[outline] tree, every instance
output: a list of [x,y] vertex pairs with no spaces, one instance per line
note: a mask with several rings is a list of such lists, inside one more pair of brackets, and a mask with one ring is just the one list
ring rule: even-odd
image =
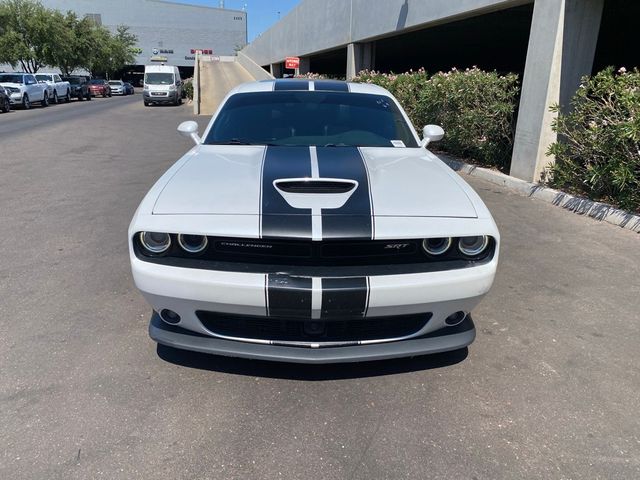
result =
[[63,31],[60,35],[62,42],[58,45],[54,54],[55,59],[54,63],[66,76],[71,75],[73,71],[79,68],[87,68],[94,49],[92,42],[93,31],[95,28],[95,23],[88,18],[78,19],[74,12],[68,12],[62,18],[60,23],[63,27]]
[[54,11],[44,8],[39,2],[32,0],[7,0],[0,4],[0,62],[10,64],[14,69],[19,64],[25,72],[35,73],[44,65],[54,64],[54,51],[61,40],[60,35],[62,30],[59,26],[60,15],[55,15]]
[[105,27],[96,27],[93,33],[93,43],[96,48],[87,68],[93,75],[100,73],[110,74],[135,61],[136,53],[137,36],[129,32],[129,26],[119,25],[115,34],[111,34]]

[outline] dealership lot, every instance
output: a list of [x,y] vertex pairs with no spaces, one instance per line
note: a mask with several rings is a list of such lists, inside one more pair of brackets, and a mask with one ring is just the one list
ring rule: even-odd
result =
[[[0,268],[0,304],[4,313],[0,325],[0,477],[16,479],[165,478],[323,478],[450,478],[473,479],[552,478],[627,479],[640,477],[640,367],[638,310],[640,287],[640,239],[637,234],[581,217],[475,179],[470,180],[492,211],[502,235],[501,263],[494,288],[474,314],[479,336],[467,351],[429,357],[343,366],[284,365],[211,357],[157,347],[146,335],[150,309],[134,288],[129,270],[126,231],[134,210],[150,186],[192,144],[174,131],[179,122],[192,119],[190,106],[145,108],[138,95],[0,115],[0,222],[3,244]],[[202,129],[208,118],[196,118]]]

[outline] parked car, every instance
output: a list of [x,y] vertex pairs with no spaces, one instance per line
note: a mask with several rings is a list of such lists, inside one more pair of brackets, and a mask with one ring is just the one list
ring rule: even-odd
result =
[[5,89],[4,87],[0,86],[0,112],[1,110],[4,114],[5,113],[9,112],[11,108],[11,104],[10,100],[9,95]]
[[44,73],[39,73],[35,74],[36,79],[39,83],[43,83],[47,85],[49,98],[52,103],[57,104],[61,99],[68,103],[71,99],[71,90],[69,82],[63,80],[58,73]]
[[124,82],[124,85],[126,93],[124,94],[128,95],[131,94],[135,94],[135,90],[132,84],[128,82]]
[[111,97],[112,95],[111,87],[107,81],[103,79],[91,79],[89,82],[89,88],[90,92],[93,97],[99,96],[106,97]]
[[71,76],[69,77],[64,77],[64,80],[68,81],[70,85],[71,91],[71,97],[76,98],[81,101],[86,99],[87,100],[93,99],[89,90],[89,81],[87,77],[81,76]]
[[108,83],[111,89],[111,93],[114,95],[126,95],[126,90],[124,84],[124,82],[120,80],[109,80],[109,82]]
[[134,282],[153,309],[149,332],[154,341],[177,348],[230,356],[304,363],[347,362],[419,355],[463,348],[475,340],[475,326],[469,314],[490,289],[497,270],[500,236],[490,212],[475,191],[426,147],[444,136],[442,127],[426,125],[420,139],[398,101],[386,90],[378,86],[334,81],[279,80],[242,84],[230,92],[200,138],[197,122],[183,122],[177,130],[197,144],[164,174],[142,200],[129,227],[128,240]]
[[24,109],[30,109],[33,102],[38,102],[43,107],[49,106],[49,99],[48,88],[46,84],[39,84],[34,75],[26,73],[0,73],[0,85],[4,87],[9,94],[11,104],[20,106]]
[[178,67],[173,66],[161,65],[147,65],[145,69],[143,93],[143,100],[145,107],[154,104],[167,104],[180,105],[182,102],[182,83]]

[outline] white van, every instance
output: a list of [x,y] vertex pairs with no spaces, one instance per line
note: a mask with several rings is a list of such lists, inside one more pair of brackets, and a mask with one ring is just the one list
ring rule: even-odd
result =
[[145,67],[143,98],[144,105],[148,106],[151,104],[159,104],[163,103],[177,105],[182,104],[182,82],[178,68],[174,66],[158,65],[149,65]]

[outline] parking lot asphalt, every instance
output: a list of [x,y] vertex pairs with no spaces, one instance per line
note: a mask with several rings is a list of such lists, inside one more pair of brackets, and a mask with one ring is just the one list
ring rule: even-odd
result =
[[[634,233],[567,212],[475,179],[468,179],[493,212],[502,234],[501,264],[493,290],[474,313],[479,338],[467,350],[428,357],[341,366],[288,365],[221,358],[159,348],[146,336],[150,310],[133,286],[128,263],[126,228],[141,198],[162,172],[192,145],[174,131],[179,122],[192,118],[190,106],[144,108],[140,96],[105,99],[0,115],[0,310],[0,479],[260,479],[271,478],[298,479],[640,479],[640,237]],[[195,119],[204,127],[207,117]]]

